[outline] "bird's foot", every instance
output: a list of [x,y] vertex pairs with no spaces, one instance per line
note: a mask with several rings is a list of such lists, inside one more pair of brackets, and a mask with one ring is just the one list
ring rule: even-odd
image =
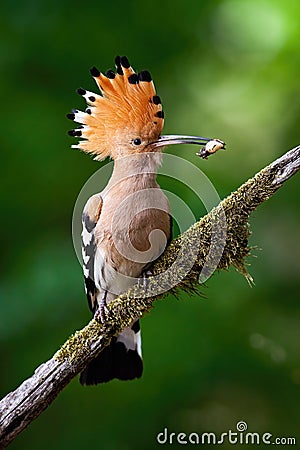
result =
[[99,303],[94,315],[94,319],[101,322],[104,326],[106,323],[106,318],[111,314],[107,306],[107,300],[106,302],[107,296],[107,291],[105,290]]
[[151,270],[147,270],[143,271],[138,279],[137,283],[138,289],[143,289],[146,293],[149,283],[149,276],[153,276],[153,274]]

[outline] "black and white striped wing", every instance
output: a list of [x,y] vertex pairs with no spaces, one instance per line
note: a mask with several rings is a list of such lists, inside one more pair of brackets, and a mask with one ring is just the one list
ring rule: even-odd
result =
[[94,265],[95,261],[96,245],[94,231],[101,212],[102,204],[102,199],[99,193],[89,199],[84,208],[82,216],[82,233],[81,237],[82,245],[83,268],[85,284],[85,289],[88,301],[89,307],[94,314],[97,307],[97,295],[98,291],[95,284],[94,277]]

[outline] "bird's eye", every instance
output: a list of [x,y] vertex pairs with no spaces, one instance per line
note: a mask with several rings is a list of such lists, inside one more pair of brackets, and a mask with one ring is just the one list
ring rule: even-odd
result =
[[137,145],[141,145],[142,142],[140,138],[135,138],[133,141],[134,144]]

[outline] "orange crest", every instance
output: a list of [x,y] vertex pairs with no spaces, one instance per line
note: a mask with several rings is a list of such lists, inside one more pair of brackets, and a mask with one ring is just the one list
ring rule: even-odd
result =
[[[68,133],[72,136],[84,138],[76,145],[72,145],[72,148],[78,148],[87,153],[95,155],[95,159],[100,160],[108,156],[115,158],[122,155],[122,149],[127,149],[131,146],[136,151],[135,143],[139,142],[139,148],[143,148],[147,144],[157,140],[162,130],[164,122],[164,116],[160,99],[156,94],[154,84],[148,71],[143,71],[136,74],[125,56],[121,57],[117,56],[115,60],[116,72],[108,70],[105,75],[99,72],[94,66],[90,71],[100,90],[102,95],[95,94],[80,88],[76,91],[84,97],[89,105],[85,112],[74,110],[67,117],[83,125]],[[140,147],[141,143],[146,144]]]

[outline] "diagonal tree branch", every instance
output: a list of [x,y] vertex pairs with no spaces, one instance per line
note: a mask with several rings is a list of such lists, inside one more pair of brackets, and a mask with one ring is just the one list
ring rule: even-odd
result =
[[152,271],[154,276],[149,279],[146,292],[137,285],[109,304],[111,314],[105,327],[93,320],[81,330],[74,333],[51,359],[37,368],[32,376],[26,380],[14,391],[9,393],[0,401],[0,448],[4,448],[44,410],[48,407],[63,388],[110,342],[111,338],[132,322],[134,318],[141,317],[151,309],[153,302],[171,292],[175,295],[179,288],[192,293],[215,270],[227,269],[231,264],[235,267],[251,281],[244,265],[245,258],[249,255],[248,239],[249,235],[248,219],[251,212],[273,195],[283,183],[293,176],[300,169],[300,146],[291,150],[256,174],[199,221],[180,236],[173,240],[160,258],[153,264]]

